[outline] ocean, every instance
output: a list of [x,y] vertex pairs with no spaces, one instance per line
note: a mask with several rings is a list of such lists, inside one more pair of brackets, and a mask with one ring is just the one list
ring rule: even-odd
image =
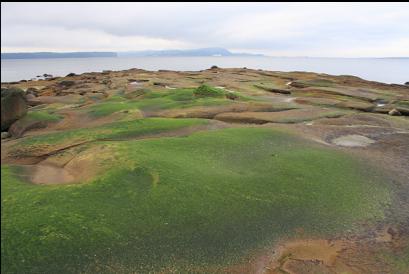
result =
[[377,81],[387,83],[402,84],[409,81],[409,58],[324,58],[302,57],[261,57],[248,56],[244,57],[112,57],[78,58],[34,59],[15,59],[1,60],[1,81],[6,82],[24,80],[29,80],[43,74],[50,74],[54,76],[64,76],[69,73],[99,72],[105,70],[123,70],[133,68],[137,68],[149,70],[157,70],[162,69],[184,71],[195,71],[209,68],[214,65],[224,68],[241,67],[277,71],[305,71],[330,74],[335,75],[352,75],[360,77],[367,80]]

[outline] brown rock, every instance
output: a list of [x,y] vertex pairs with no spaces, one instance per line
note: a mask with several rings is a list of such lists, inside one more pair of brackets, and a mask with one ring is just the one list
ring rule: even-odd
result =
[[1,130],[7,130],[11,125],[13,123],[23,116],[27,113],[27,103],[25,98],[24,93],[21,89],[15,88],[11,88],[9,89],[1,89]]
[[45,128],[47,125],[47,123],[43,121],[39,121],[23,119],[19,119],[10,126],[9,133],[14,137],[20,138],[26,131],[33,129]]

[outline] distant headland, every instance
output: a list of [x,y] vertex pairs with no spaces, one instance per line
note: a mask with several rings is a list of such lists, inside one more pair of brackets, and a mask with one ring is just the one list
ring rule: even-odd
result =
[[170,57],[175,56],[179,57],[210,56],[263,56],[262,54],[242,53],[234,53],[226,49],[222,48],[203,48],[199,49],[179,50],[153,50],[137,51],[115,52],[28,52],[6,53],[1,53],[1,59],[32,59],[55,58],[79,58],[102,57],[152,57],[156,56],[161,57]]

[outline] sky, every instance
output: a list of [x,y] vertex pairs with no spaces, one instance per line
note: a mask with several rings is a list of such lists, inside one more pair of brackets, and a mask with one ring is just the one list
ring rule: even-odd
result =
[[388,57],[409,56],[409,3],[92,3],[7,3],[1,2],[1,52],[27,52],[50,51],[66,52],[73,51],[121,51],[144,50],[185,49],[212,47],[221,47],[237,52],[260,53],[273,56],[349,57]]

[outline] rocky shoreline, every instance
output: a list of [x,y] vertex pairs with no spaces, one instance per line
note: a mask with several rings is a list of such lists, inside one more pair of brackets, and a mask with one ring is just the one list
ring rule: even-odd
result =
[[[254,214],[246,215],[246,208],[230,211],[227,205],[220,202],[231,215],[227,219],[217,215],[216,219],[232,231],[225,235],[238,235],[236,240],[247,244],[249,226],[243,231],[230,219],[254,222],[261,227],[272,224],[257,215],[273,213],[264,209],[278,201],[289,207],[305,197],[316,197],[299,207],[285,209],[301,220],[305,208],[327,198],[320,191],[329,187],[328,194],[339,200],[340,208],[331,209],[335,216],[318,214],[331,206],[331,198],[325,205],[318,204],[310,216],[318,219],[312,226],[321,232],[321,222],[341,218],[346,227],[350,222],[349,212],[367,207],[376,220],[354,218],[355,231],[339,229],[334,237],[315,237],[299,224],[289,227],[290,235],[281,238],[280,245],[271,245],[267,252],[243,250],[252,255],[248,262],[221,267],[222,272],[281,273],[341,273],[404,273],[409,267],[404,261],[409,244],[409,203],[407,199],[409,192],[409,86],[368,81],[354,76],[337,76],[305,72],[283,72],[237,68],[223,69],[215,66],[207,70],[184,72],[163,70],[153,71],[138,69],[77,74],[71,73],[65,77],[47,76],[42,79],[1,84],[2,133],[1,148],[2,175],[21,180],[30,186],[63,188],[75,184],[96,187],[103,182],[108,186],[117,182],[151,182],[119,193],[117,197],[128,197],[129,193],[140,193],[139,202],[176,178],[180,181],[167,191],[173,191],[181,184],[192,182],[187,191],[188,196],[173,192],[178,204],[190,195],[198,200],[209,193],[212,198],[217,197],[217,175],[229,183],[227,193],[234,195],[230,203],[247,204],[249,209],[262,204]],[[283,193],[271,200],[258,188],[249,190],[253,184],[265,180],[265,188],[278,177],[285,183],[269,194]],[[377,185],[377,180],[383,181],[392,194],[383,196],[376,192],[366,197]],[[186,217],[181,223],[197,218],[185,208],[202,208],[195,204],[174,211]],[[213,267],[201,263],[189,265],[188,270],[211,271]],[[112,169],[105,164],[110,162],[116,178],[107,183],[102,175]],[[298,189],[287,192],[281,189],[297,183],[304,193],[297,197]],[[131,239],[137,243],[141,234],[154,240],[168,234],[150,236],[147,230]],[[178,235],[178,225],[171,231],[166,222],[159,227],[173,235]],[[199,187],[193,183],[207,177],[199,194],[191,191]],[[324,178],[329,180],[312,191],[308,186]],[[348,176],[348,180],[325,173],[327,169]],[[3,172],[3,168],[18,168],[18,176]],[[248,184],[235,188],[237,180],[248,177]],[[349,167],[346,159],[357,159],[356,167]],[[198,234],[201,241],[211,234],[210,230]],[[214,243],[222,252],[228,253],[225,245]],[[180,250],[181,262],[189,257]],[[294,151],[285,161],[279,158]],[[117,271],[123,268],[109,261]],[[278,165],[284,170],[272,173]],[[348,198],[354,194],[367,198]],[[166,195],[160,199],[174,201]],[[353,210],[345,208],[351,201]],[[278,217],[289,222],[285,214]],[[161,267],[164,272],[174,267]],[[170,212],[175,203],[169,201]],[[155,199],[145,210],[157,203]],[[169,252],[165,247],[160,252]],[[202,165],[210,171],[204,172]],[[364,191],[357,188],[360,183]],[[211,221],[207,226],[213,229]],[[137,224],[130,225],[137,230]]]

